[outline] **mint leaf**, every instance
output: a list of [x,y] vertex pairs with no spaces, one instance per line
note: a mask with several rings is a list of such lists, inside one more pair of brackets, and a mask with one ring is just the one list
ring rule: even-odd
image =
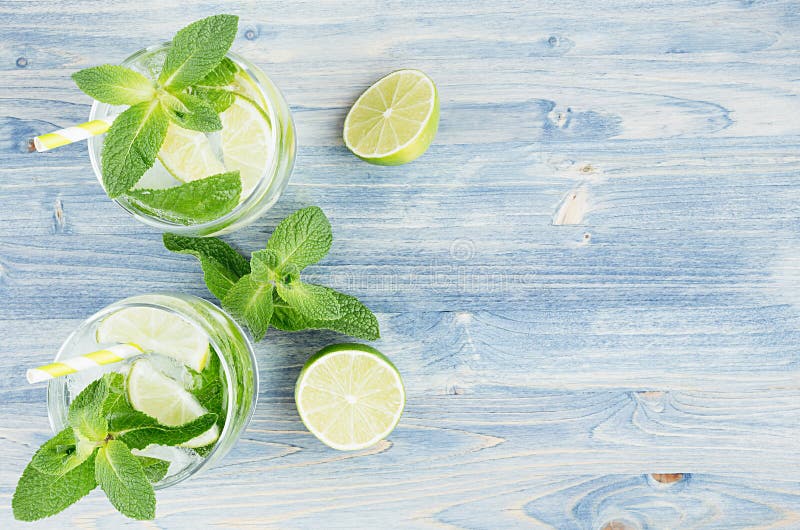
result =
[[305,329],[327,329],[366,340],[375,340],[380,338],[379,324],[373,313],[363,304],[354,297],[336,291],[332,291],[338,301],[341,315],[337,320],[324,320],[310,319],[306,317],[279,298],[275,298],[273,315],[271,321],[271,325],[278,329],[286,331],[297,331]]
[[139,103],[130,107],[117,117],[110,128],[103,143],[101,158],[103,185],[109,197],[115,198],[131,189],[146,171],[152,167],[158,152],[166,137],[169,121],[158,100]]
[[23,521],[32,521],[53,515],[60,512],[83,497],[97,486],[94,473],[95,457],[93,453],[84,461],[75,467],[56,474],[46,474],[39,471],[31,464],[26,467],[18,483],[12,499],[12,507],[15,519]]
[[153,82],[141,74],[123,66],[115,65],[102,65],[81,70],[73,74],[72,78],[83,92],[96,100],[113,105],[133,105],[152,100],[156,94]]
[[277,292],[281,299],[307,319],[320,320],[334,320],[339,318],[341,314],[337,297],[331,289],[317,285],[304,283],[297,280],[288,284],[276,283]]
[[235,96],[230,90],[230,86],[233,82],[236,74],[239,70],[238,66],[230,59],[226,57],[207,75],[201,80],[188,88],[191,93],[207,101],[214,109],[218,113],[222,113],[233,104],[235,100]]
[[198,82],[192,84],[191,89],[202,88],[207,88],[226,87],[232,84],[236,75],[239,70],[238,66],[229,57],[224,57],[221,62],[202,79]]
[[103,375],[103,379],[106,386],[106,396],[101,406],[101,412],[104,417],[109,418],[117,410],[123,407],[131,408],[128,403],[124,377],[121,373],[112,372]]
[[332,234],[330,224],[320,207],[312,206],[297,211],[286,218],[276,227],[267,244],[267,249],[275,251],[280,257],[281,261],[277,268],[279,269],[285,264],[292,264],[301,270],[307,266],[317,262],[327,255],[332,243]]
[[199,97],[186,93],[178,93],[174,94],[164,93],[159,96],[162,104],[170,120],[182,128],[203,132],[210,132],[222,130],[222,124],[215,108],[207,101]]
[[78,437],[93,441],[102,441],[108,433],[108,424],[102,413],[102,405],[107,395],[107,386],[103,378],[91,382],[70,404],[67,417],[68,424],[73,428]]
[[222,89],[218,89],[197,87],[192,90],[192,94],[204,100],[219,114],[228,109],[235,101],[235,96],[232,92]]
[[217,414],[217,424],[221,431],[224,426],[225,420],[225,394],[224,375],[218,355],[212,349],[208,362],[205,368],[200,372],[187,368],[192,376],[192,384],[189,391],[194,395],[205,410]]
[[195,22],[180,30],[175,36],[165,59],[162,71],[158,79],[158,83],[173,90],[181,90],[201,80],[222,61],[234,40],[238,26],[238,17],[231,15],[215,15]]
[[155,483],[161,480],[166,476],[169,466],[169,462],[161,459],[138,455],[134,455],[141,465],[145,475],[150,483]]
[[213,426],[217,419],[217,414],[208,413],[194,420],[179,426],[167,426],[145,422],[137,426],[130,425],[124,432],[115,433],[115,437],[123,442],[132,449],[142,449],[151,444],[155,444],[172,446],[181,444],[205,432]]
[[238,204],[241,191],[241,181],[238,170],[219,174],[193,181],[174,187],[162,189],[134,189],[127,192],[126,197],[139,208],[148,213],[173,222],[189,225],[214,220],[233,210]]
[[204,280],[210,292],[221,301],[230,288],[243,276],[250,273],[250,266],[244,257],[222,240],[215,238],[192,238],[166,233],[162,236],[164,245],[168,250],[176,253],[191,254],[199,260],[204,274]]
[[298,267],[291,263],[283,262],[281,257],[275,250],[269,249],[264,249],[251,253],[251,268],[253,278],[258,281],[273,282],[277,285],[282,283],[288,285],[294,282],[298,282],[300,277],[300,272]]
[[154,519],[156,502],[154,491],[140,463],[125,444],[118,440],[110,440],[106,445],[98,450],[95,461],[95,477],[97,482],[106,494],[112,505],[124,515],[135,519],[144,520]]
[[30,464],[39,472],[47,474],[63,474],[79,465],[91,456],[96,446],[94,443],[82,440],[77,440],[72,427],[67,427],[43,444],[33,457]]
[[245,275],[229,290],[222,300],[222,305],[238,320],[245,322],[255,341],[261,340],[267,332],[272,313],[273,287],[271,283],[258,282],[252,279],[250,275]]

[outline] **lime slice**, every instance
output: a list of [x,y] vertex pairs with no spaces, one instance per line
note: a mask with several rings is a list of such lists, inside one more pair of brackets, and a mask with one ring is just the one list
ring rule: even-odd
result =
[[234,103],[220,115],[223,127],[221,133],[224,162],[228,171],[239,170],[242,181],[242,198],[248,197],[262,176],[269,162],[271,138],[272,131],[263,109],[256,104],[252,99],[237,96]]
[[356,450],[371,446],[387,436],[397,424],[403,411],[405,400],[405,393],[400,374],[391,362],[377,350],[361,344],[337,344],[322,349],[308,360],[301,371],[295,390],[296,405],[303,423],[320,441],[333,448],[341,450]]
[[225,172],[225,167],[215,153],[208,137],[205,133],[186,129],[170,123],[167,135],[158,155],[160,161],[173,177],[182,182],[188,182]]
[[242,95],[251,100],[263,109],[267,108],[266,100],[264,95],[257,85],[254,79],[249,75],[243,72],[239,66],[239,70],[230,86],[235,94]]
[[102,320],[96,329],[96,342],[101,343],[133,343],[139,346],[146,352],[153,352],[174,358],[196,371],[201,371],[207,364],[210,352],[210,345],[206,335],[178,315],[159,309],[148,307],[129,307],[113,313]]
[[[197,399],[178,382],[155,369],[147,359],[139,359],[132,364],[127,381],[128,397],[133,408],[157,419],[161,424],[169,426],[180,426],[207,413],[206,409],[199,403]],[[194,448],[203,447],[215,442],[219,436],[219,429],[215,423],[209,430],[181,445],[187,447]]]
[[432,80],[422,72],[415,70],[398,70],[381,79],[364,92],[349,111],[344,124],[344,141],[347,148],[357,156],[368,162],[380,165],[400,165],[416,159],[428,149],[437,131],[439,119],[439,103],[437,90]]

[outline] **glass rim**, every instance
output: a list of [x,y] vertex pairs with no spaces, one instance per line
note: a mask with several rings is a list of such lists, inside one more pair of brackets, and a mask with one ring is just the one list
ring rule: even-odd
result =
[[[242,212],[246,211],[266,195],[274,179],[266,178],[277,171],[279,164],[278,150],[281,146],[282,134],[276,125],[280,121],[273,96],[267,92],[258,78],[247,74],[254,82],[254,86],[268,104],[266,110],[271,124],[270,155],[267,163],[250,195],[242,201],[229,212],[218,218],[200,223],[186,225],[166,220],[131,207],[127,202],[118,198],[110,198],[135,218],[163,231],[168,231],[181,235],[189,235],[193,233],[208,231],[213,234],[221,233],[228,223],[234,224]],[[101,140],[100,135],[89,137],[87,143],[91,166],[102,188],[102,170],[99,156],[95,154],[95,144]],[[242,56],[229,50],[225,56],[248,70],[257,72],[264,76],[273,86],[274,91],[282,98],[280,92],[263,70]],[[119,65],[126,66],[143,56],[171,46],[171,40],[140,49],[123,60]],[[109,109],[112,105],[93,100],[89,115],[89,121],[96,119],[101,107]],[[280,102],[288,107],[286,102]]]
[[[211,306],[227,317],[243,337],[253,369],[253,390],[248,409],[241,428],[234,441],[238,441],[252,419],[257,405],[260,381],[254,347],[252,342],[239,324],[223,309],[200,297],[176,292],[164,291],[136,295],[112,302],[85,319],[68,335],[59,348],[54,358],[54,363],[60,359],[77,334],[109,314],[128,307],[150,307],[166,311],[179,316],[194,327],[199,327],[195,318],[180,311],[155,302],[143,302],[136,299],[151,296],[162,296],[184,301],[188,298]],[[228,400],[229,405],[225,423],[221,432],[211,451],[196,464],[183,470],[167,480],[153,484],[155,490],[164,489],[179,483],[197,474],[213,461],[225,439],[231,436],[234,410],[229,395]],[[48,421],[54,434],[65,427],[58,424],[54,410],[64,406],[63,386],[57,390],[57,386],[63,381],[59,378],[48,380],[46,399]],[[228,365],[229,363],[221,354],[216,353],[227,378],[232,381],[232,374]],[[220,351],[211,336],[209,340],[215,348],[215,352]],[[228,392],[232,391],[233,384],[227,384]],[[204,334],[208,335],[201,327],[200,329]]]

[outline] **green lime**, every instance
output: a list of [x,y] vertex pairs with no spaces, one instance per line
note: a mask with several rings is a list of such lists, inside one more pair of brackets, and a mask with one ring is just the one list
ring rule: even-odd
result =
[[370,447],[391,433],[401,417],[405,402],[405,392],[400,373],[387,358],[375,349],[361,344],[347,343],[328,346],[319,351],[306,362],[296,383],[295,398],[298,411],[303,422],[312,434],[328,446],[341,450],[356,450]]
[[213,149],[208,137],[205,133],[183,128],[171,123],[168,129],[167,135],[158,155],[162,164],[173,177],[182,182],[188,182],[225,172],[225,167],[217,157]]
[[432,80],[421,71],[408,69],[394,72],[381,79],[364,92],[349,111],[344,124],[344,141],[347,148],[357,156],[368,162],[380,165],[400,165],[416,159],[428,149],[437,131],[439,119],[439,102],[437,90]]
[[225,165],[230,171],[239,170],[242,183],[242,198],[248,197],[266,170],[270,155],[270,146],[272,131],[264,111],[251,98],[237,96],[233,104],[220,115],[223,127],[221,132],[223,156]]
[[160,309],[148,307],[130,307],[119,310],[104,318],[99,324],[96,331],[96,342],[101,343],[133,343],[139,346],[146,352],[155,352],[175,359],[197,371],[202,371],[209,359],[210,347],[207,336],[193,325],[178,315]]
[[[180,426],[207,413],[206,409],[199,403],[197,399],[178,382],[155,369],[148,359],[142,358],[133,362],[127,379],[128,397],[131,404],[135,409],[157,419],[161,424],[169,426]],[[216,441],[220,435],[217,425],[213,425],[210,430],[180,445],[192,448],[204,447]]]

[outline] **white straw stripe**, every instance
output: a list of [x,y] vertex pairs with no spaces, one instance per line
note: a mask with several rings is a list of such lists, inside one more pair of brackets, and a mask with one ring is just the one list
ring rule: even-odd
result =
[[76,357],[60,361],[64,364],[73,368],[78,371],[94,368],[100,365],[96,362],[88,358],[84,357]]
[[49,374],[41,370],[37,369],[28,369],[26,372],[27,381],[31,384],[42,382],[54,378]]

